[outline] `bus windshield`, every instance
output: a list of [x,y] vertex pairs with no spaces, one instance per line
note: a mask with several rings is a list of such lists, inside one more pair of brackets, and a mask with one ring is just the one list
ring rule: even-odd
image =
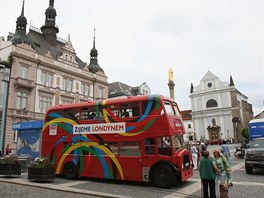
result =
[[175,152],[176,152],[180,149],[182,148],[182,137],[178,135],[174,135],[176,136],[172,136],[172,143],[174,151]]

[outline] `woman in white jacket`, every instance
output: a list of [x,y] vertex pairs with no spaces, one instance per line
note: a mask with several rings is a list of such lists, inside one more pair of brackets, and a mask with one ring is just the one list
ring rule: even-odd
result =
[[193,161],[193,165],[194,165],[193,169],[196,170],[197,170],[198,166],[197,168],[198,162],[198,151],[195,145],[192,145],[190,150],[191,150]]

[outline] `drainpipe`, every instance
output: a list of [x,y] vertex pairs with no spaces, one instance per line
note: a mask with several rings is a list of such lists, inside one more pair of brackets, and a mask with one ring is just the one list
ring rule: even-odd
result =
[[36,102],[37,88],[37,74],[38,68],[41,62],[41,61],[42,60],[38,59],[37,67],[36,68],[35,83],[35,90],[34,99],[34,103],[33,107],[34,105],[33,109],[34,107],[33,112],[33,120],[35,120],[35,118],[36,110],[35,112]]

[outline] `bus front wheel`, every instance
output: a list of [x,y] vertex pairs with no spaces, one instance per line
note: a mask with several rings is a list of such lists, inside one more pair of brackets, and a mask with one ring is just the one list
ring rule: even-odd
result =
[[174,173],[173,172],[171,168],[165,165],[161,165],[157,167],[156,167],[152,174],[151,181],[156,187],[163,188],[169,188],[173,186],[176,182],[176,178]]
[[69,162],[67,163],[66,163],[63,170],[63,174],[65,178],[70,179],[76,179],[78,176],[78,168],[74,163],[70,162]]

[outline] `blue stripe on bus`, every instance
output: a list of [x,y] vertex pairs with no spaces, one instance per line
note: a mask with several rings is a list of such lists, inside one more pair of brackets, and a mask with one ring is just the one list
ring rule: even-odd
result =
[[144,120],[150,112],[153,101],[153,96],[149,96],[149,97],[148,101],[149,99],[147,107],[144,113],[141,117],[137,122],[140,122]]
[[100,157],[102,156],[106,156],[105,155],[99,148],[94,147],[94,148],[98,154],[100,162],[101,162],[104,172],[104,174],[106,178],[110,178],[108,166],[104,157]]
[[49,118],[51,115],[51,117],[62,118],[64,117],[62,115],[58,113],[53,112],[49,114]]

